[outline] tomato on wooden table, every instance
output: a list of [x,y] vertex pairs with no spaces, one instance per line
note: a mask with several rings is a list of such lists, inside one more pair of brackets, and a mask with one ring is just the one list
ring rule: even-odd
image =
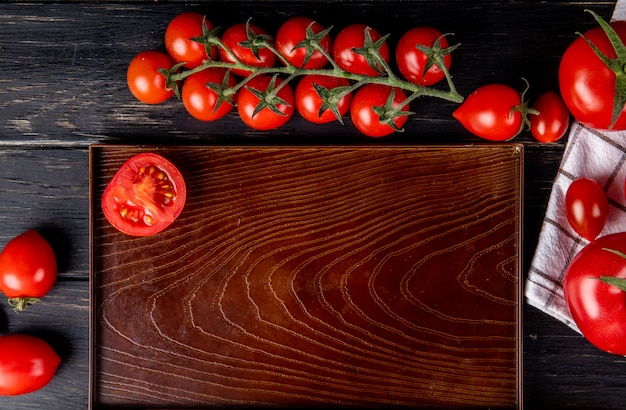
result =
[[156,234],[162,231],[172,223],[182,212],[186,198],[186,186],[182,175],[176,166],[162,156],[152,153],[141,153],[132,157],[123,164],[109,183],[103,194],[101,204],[104,215],[111,225],[126,234],[134,236],[147,236]]
[[574,231],[584,238],[590,241],[594,239],[600,234],[606,223],[608,212],[608,200],[605,193],[602,188],[595,180],[588,178],[580,178],[573,181],[567,189],[565,197],[565,211],[567,219]]
[[185,63],[183,67],[191,69],[201,65],[204,61],[209,59],[214,60],[217,56],[217,48],[213,46],[208,47],[195,39],[201,39],[204,33],[213,29],[213,24],[201,14],[194,12],[186,12],[176,16],[168,25],[165,32],[165,46],[168,53],[177,63]]
[[[344,78],[318,75],[307,75],[302,77],[295,90],[295,95],[296,109],[307,121],[319,124],[326,123],[338,120],[348,112],[352,99],[352,93],[345,94],[339,98],[334,93],[344,87],[348,87],[350,84],[348,80]],[[320,93],[326,97],[323,99]],[[325,109],[320,114],[323,107]]]
[[[257,130],[270,130],[281,126],[287,123],[292,116],[295,110],[295,96],[290,84],[285,84],[281,86],[284,80],[276,76],[269,76],[259,75],[250,80],[240,91],[237,99],[238,101],[237,107],[240,118],[247,126]],[[279,92],[274,91],[280,87]]]
[[[247,21],[246,23],[237,23],[227,28],[221,37],[221,41],[231,51],[233,55],[229,53],[223,48],[219,48],[219,56],[222,61],[231,63],[240,62],[246,65],[258,68],[266,68],[274,66],[276,59],[276,55],[268,48],[263,44],[266,42],[271,45],[274,45],[274,40],[270,34],[264,29]],[[252,72],[242,69],[232,69],[231,71],[238,76],[245,77]]]
[[182,89],[181,96],[183,104],[186,110],[195,118],[202,121],[214,121],[227,115],[234,107],[236,100],[236,93],[229,96],[224,95],[225,89],[236,86],[237,82],[234,77],[225,69],[217,67],[211,67],[190,75],[185,80]]
[[[621,87],[615,87],[618,83],[616,73],[603,62],[598,56],[588,42],[592,43],[601,53],[610,59],[615,59],[617,54],[604,29],[600,26],[586,32],[571,43],[565,51],[560,62],[558,75],[561,96],[572,115],[580,122],[590,128],[601,130],[626,130],[626,108],[618,105],[614,114],[615,97],[617,91],[626,99],[626,84],[623,79],[626,74],[622,71],[626,61],[617,61],[616,70],[622,80],[618,81]],[[620,49],[622,54],[626,54],[626,49],[623,48],[623,42],[626,38],[626,21],[616,21],[609,24],[616,34],[617,40],[622,42]]]
[[587,340],[595,346],[603,351],[622,356],[626,354],[626,293],[621,288],[610,283],[617,279],[622,281],[626,279],[626,232],[622,232],[603,236],[591,242],[577,254],[567,268],[563,284],[563,290],[568,309],[574,321]]
[[432,27],[424,26],[420,26],[407,31],[400,39],[396,47],[396,60],[400,73],[409,81],[413,83],[425,86],[430,86],[439,82],[445,78],[445,72],[441,67],[442,64],[446,70],[450,68],[452,60],[451,51],[447,40],[440,31]]
[[381,62],[371,57],[370,53],[365,49],[377,50],[380,56],[384,62],[388,62],[390,53],[389,46],[385,38],[376,30],[364,24],[356,23],[347,26],[340,30],[334,40],[332,47],[332,56],[339,67],[345,71],[356,74],[372,76],[378,76],[384,72]]
[[[296,67],[311,69],[319,69],[328,64],[328,60],[324,54],[312,47],[307,40],[307,30],[309,29],[316,35],[324,32],[325,28],[320,24],[308,17],[301,16],[292,18],[283,23],[279,29],[276,35],[275,45],[278,52],[291,64]],[[318,39],[319,43],[326,53],[330,54],[332,41],[331,36],[327,34]]]
[[471,93],[453,113],[454,117],[470,132],[484,139],[495,141],[505,141],[513,138],[521,132],[523,125],[523,116],[521,106],[522,102],[520,93],[509,85],[495,83],[482,86]]
[[15,396],[30,393],[40,389],[47,385],[53,378],[61,361],[58,355],[46,341],[34,336],[23,334],[8,334],[0,337],[0,396]]
[[0,289],[9,299],[9,304],[14,307],[16,311],[21,311],[50,292],[56,281],[57,275],[57,262],[55,252],[47,240],[36,230],[31,229],[10,240],[0,254]]
[[531,133],[535,139],[541,142],[555,142],[562,138],[565,134],[569,126],[569,112],[563,101],[559,95],[553,91],[547,91],[538,97],[532,107],[538,113],[529,116],[530,128]]
[[409,106],[400,104],[406,100],[406,95],[403,90],[383,85],[375,84],[366,84],[357,90],[352,101],[350,111],[351,119],[356,128],[362,133],[371,137],[383,137],[401,129],[407,120],[409,112]]
[[161,69],[169,71],[173,67],[175,63],[169,55],[158,51],[148,50],[140,53],[130,61],[127,71],[127,84],[129,89],[135,98],[147,104],[158,104],[163,102],[175,95],[174,89],[168,83],[167,77],[160,72]]

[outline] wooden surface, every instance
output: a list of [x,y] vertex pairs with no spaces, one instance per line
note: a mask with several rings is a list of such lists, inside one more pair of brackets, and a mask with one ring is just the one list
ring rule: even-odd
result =
[[[51,384],[27,396],[0,399],[0,408],[85,409],[88,403],[89,297],[89,190],[88,148],[90,143],[209,144],[361,144],[373,142],[357,134],[350,125],[311,126],[296,118],[281,130],[259,133],[244,128],[234,114],[217,124],[202,124],[190,118],[176,100],[157,107],[145,106],[133,100],[125,85],[125,69],[132,56],[147,48],[162,48],[162,35],[169,20],[182,11],[197,10],[210,14],[215,24],[225,25],[251,16],[272,30],[289,15],[308,14],[337,27],[359,19],[393,35],[415,24],[429,24],[456,35],[452,38],[462,44],[455,54],[452,72],[459,91],[464,95],[486,82],[504,82],[522,88],[521,76],[529,79],[531,99],[547,88],[555,88],[559,56],[577,32],[595,25],[583,9],[591,8],[608,19],[615,2],[536,1],[501,1],[329,2],[325,8],[314,2],[231,2],[189,5],[159,1],[123,3],[0,3],[0,189],[4,198],[0,212],[0,245],[29,228],[37,228],[52,241],[59,257],[60,279],[50,295],[28,311],[16,316],[5,304],[0,311],[0,332],[39,334],[51,343],[64,360]],[[536,309],[524,306],[524,396],[526,408],[622,408],[626,397],[626,360],[599,352],[573,331]],[[551,145],[538,144],[526,132],[515,141],[525,144],[524,270],[528,269],[535,247],[552,182],[566,141]],[[480,141],[469,135],[449,116],[455,105],[425,98],[411,109],[419,113],[406,124],[406,132],[384,139],[385,144],[475,143]]]

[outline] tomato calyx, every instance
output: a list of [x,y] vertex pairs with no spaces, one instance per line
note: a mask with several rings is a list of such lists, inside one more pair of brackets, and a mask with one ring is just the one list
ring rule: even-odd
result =
[[[311,22],[306,29],[306,34],[305,38],[293,47],[292,51],[302,48],[305,50],[305,55],[302,66],[306,66],[316,51],[322,53],[326,58],[330,60],[327,52],[321,45],[323,39],[333,30],[333,25],[317,33],[312,30],[316,22]],[[286,61],[283,55],[280,60]],[[279,58],[281,55],[279,52]]]
[[[604,283],[605,283],[618,288],[626,293],[626,279],[613,276],[603,275],[597,278],[597,279]],[[606,248],[602,248],[602,250],[610,252],[626,260],[626,254],[614,249]]]
[[397,132],[404,132],[403,128],[398,127],[395,120],[400,117],[408,116],[414,114],[413,112],[401,110],[408,104],[406,100],[400,104],[399,104],[394,107],[394,102],[396,94],[396,89],[392,88],[389,96],[383,106],[373,106],[372,111],[378,115],[380,123],[384,125],[387,125]]
[[389,36],[389,33],[383,36],[374,42],[371,35],[371,28],[366,26],[364,33],[364,46],[353,49],[354,53],[359,54],[364,56],[369,66],[373,68],[379,75],[388,75],[391,71],[387,64],[382,57],[380,53],[380,50],[385,43]]
[[221,29],[220,27],[209,28],[208,21],[205,16],[203,16],[202,23],[202,35],[190,38],[190,40],[198,43],[204,46],[207,57],[208,55],[208,60],[211,60],[212,48],[216,45],[213,40],[217,35]]
[[35,304],[40,301],[40,298],[30,297],[16,297],[14,298],[8,298],[8,303],[13,309],[17,313],[24,311],[27,308]]
[[172,77],[179,72],[182,67],[187,63],[185,62],[174,64],[170,69],[160,68],[157,70],[160,74],[164,76],[166,80],[165,85],[166,90],[170,90],[174,91],[174,95],[179,99],[181,98],[180,88],[177,80]]
[[[278,92],[282,87],[276,85],[278,76],[274,75],[271,79],[266,89],[267,90],[259,90],[249,86],[245,87],[260,100],[253,112],[252,117],[256,116],[261,111],[266,108],[278,115],[283,116],[287,116],[284,112],[280,110],[279,106],[292,106],[282,98],[278,96]],[[286,81],[280,84],[286,84]]]
[[610,126],[609,124],[609,129],[612,129],[626,104],[626,47],[615,30],[604,19],[594,12],[590,10],[584,10],[593,16],[605,33],[615,52],[617,58],[611,58],[607,56],[598,49],[596,45],[579,32],[577,34],[583,38],[592,49],[596,55],[615,75],[615,92]]
[[444,48],[441,45],[443,39],[454,34],[452,33],[445,33],[436,39],[431,48],[421,44],[416,44],[415,47],[425,55],[427,59],[422,75],[426,77],[426,74],[432,66],[436,66],[440,69],[449,77],[448,70],[444,59],[459,47],[460,43],[455,44]]
[[322,101],[318,114],[320,118],[328,110],[330,110],[336,118],[342,125],[344,124],[343,119],[338,107],[339,101],[347,94],[351,92],[352,88],[348,86],[342,86],[329,89],[316,83],[312,83],[313,87]]

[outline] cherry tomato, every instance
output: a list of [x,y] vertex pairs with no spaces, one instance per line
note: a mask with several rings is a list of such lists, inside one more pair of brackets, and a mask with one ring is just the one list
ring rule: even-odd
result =
[[[306,41],[306,34],[307,28],[311,27],[314,35],[324,31],[324,27],[310,18],[306,17],[295,17],[286,21],[279,29],[276,35],[276,49],[293,65],[297,67],[311,69],[319,69],[323,67],[328,63],[328,59],[319,51],[311,48],[301,43]],[[326,52],[330,54],[332,40],[328,34],[319,40],[319,43]]]
[[[614,102],[616,91],[616,76],[596,54],[584,38],[579,37],[568,46],[562,57],[559,68],[559,82],[561,95],[566,105],[574,118],[588,127],[600,130],[607,130],[611,127]],[[596,27],[584,33],[585,38],[591,42],[607,57],[614,59],[616,54],[604,31],[601,27]],[[615,30],[622,41],[626,41],[626,21],[616,21],[609,24]],[[623,109],[611,130],[626,130],[626,109]]]
[[[427,86],[433,85],[445,78],[445,73],[438,64],[434,64],[427,68],[429,62],[429,56],[416,46],[426,47],[434,50],[437,42],[439,43],[437,49],[444,50],[448,48],[448,42],[439,30],[431,27],[423,26],[411,29],[400,38],[396,48],[396,60],[400,73],[409,81],[416,84]],[[447,52],[440,56],[446,68],[450,68],[452,58],[450,53]]]
[[0,290],[9,298],[9,302],[17,312],[36,302],[50,291],[56,282],[57,274],[57,261],[54,251],[48,241],[35,230],[31,229],[10,240],[0,254]]
[[[269,44],[273,45],[274,41],[267,31],[262,28],[250,23],[236,23],[228,28],[222,35],[221,40],[225,46],[229,48],[238,60],[242,63],[253,67],[262,68],[272,67],[275,63],[276,55],[268,48],[260,45],[250,44],[250,40],[248,34],[248,27],[255,39],[259,36],[264,37]],[[220,59],[225,62],[236,63],[235,59],[221,47],[219,50]],[[251,71],[239,69],[231,69],[233,73],[242,77],[249,75]]]
[[[349,81],[345,78],[316,75],[307,75],[302,77],[296,88],[295,95],[296,108],[303,118],[310,122],[319,124],[326,123],[338,120],[337,116],[330,107],[324,107],[326,108],[320,116],[320,110],[324,104],[323,100],[314,85],[322,87],[330,92],[339,87],[346,87],[350,85]],[[330,97],[334,101],[329,101],[329,103],[335,102],[336,112],[339,116],[343,116],[349,111],[352,98],[352,92],[343,96],[337,101]]]
[[58,355],[46,341],[34,336],[22,334],[8,334],[0,337],[0,396],[15,396],[30,393],[40,389],[48,384],[54,376],[61,361]]
[[396,129],[387,123],[381,122],[380,116],[375,111],[375,107],[381,108],[386,106],[392,92],[394,92],[393,102],[390,107],[401,112],[399,113],[408,113],[409,108],[407,104],[399,109],[400,104],[406,99],[406,94],[400,89],[378,84],[366,84],[357,90],[353,98],[350,109],[351,119],[356,128],[362,133],[371,137],[380,137],[388,135],[401,128],[405,123],[407,119],[406,115],[395,116],[393,119],[389,118],[389,122],[393,121],[395,125]]
[[162,69],[170,70],[175,63],[167,54],[151,50],[142,52],[133,58],[130,63],[127,70],[127,84],[132,94],[140,101],[149,104],[158,104],[163,102],[170,98],[174,95],[174,90],[167,84],[167,80],[165,76],[158,71]]
[[555,142],[562,138],[565,134],[569,126],[569,112],[563,101],[558,94],[552,91],[547,91],[536,100],[532,108],[540,113],[529,117],[530,123],[530,130],[535,139],[541,142]]
[[626,296],[623,289],[605,282],[614,278],[626,279],[626,258],[616,253],[626,254],[626,231],[603,236],[591,242],[576,255],[566,270],[563,285],[563,289],[566,303],[574,321],[586,339],[596,347],[606,352],[622,356],[626,354]]
[[[332,47],[332,57],[340,68],[348,72],[356,74],[372,76],[378,76],[384,72],[382,67],[379,61],[369,61],[364,54],[360,54],[354,50],[362,49],[366,44],[366,32],[368,32],[374,45],[382,39],[381,34],[374,29],[364,24],[357,23],[345,27],[337,34]],[[376,47],[381,57],[385,62],[389,62],[389,47],[386,41],[384,41]]]
[[124,163],[106,187],[102,197],[102,207],[104,215],[111,225],[126,234],[134,236],[149,236],[160,232],[170,225],[181,213],[186,199],[186,186],[183,177],[177,168],[169,161],[159,155],[151,153],[141,153],[132,157]]
[[574,231],[584,238],[590,241],[596,238],[605,226],[608,212],[608,200],[602,188],[595,180],[588,178],[580,178],[573,181],[568,188],[565,197],[565,209],[567,219]]
[[[217,48],[214,46],[210,47],[210,55],[208,54],[205,45],[191,39],[203,36],[204,30],[209,31],[213,28],[213,24],[202,15],[194,12],[186,12],[176,16],[169,24],[165,32],[165,47],[170,56],[178,63],[185,63],[183,67],[190,68],[194,68],[202,64],[204,60],[210,59],[213,60],[217,57]],[[205,26],[203,30],[203,23]]]
[[243,122],[250,127],[257,130],[268,130],[277,128],[287,123],[292,116],[295,110],[295,99],[294,92],[288,83],[281,88],[273,102],[275,110],[273,110],[268,106],[263,107],[259,106],[261,100],[258,94],[267,92],[271,85],[274,77],[275,81],[275,90],[283,81],[280,77],[261,76],[257,76],[248,82],[244,88],[240,91],[238,98],[238,113]]
[[519,134],[523,126],[523,118],[521,112],[515,109],[521,105],[521,96],[515,89],[503,84],[488,84],[477,89],[469,95],[457,109],[453,112],[453,116],[470,132],[480,137],[488,140],[499,141],[509,140]]
[[[213,121],[221,118],[233,110],[236,95],[221,98],[215,90],[206,85],[208,82],[219,89],[230,87],[234,87],[237,83],[234,77],[225,69],[216,67],[212,67],[193,74],[186,78],[182,88],[182,98],[183,104],[187,111],[195,118],[202,121]],[[223,84],[225,78],[227,83]]]

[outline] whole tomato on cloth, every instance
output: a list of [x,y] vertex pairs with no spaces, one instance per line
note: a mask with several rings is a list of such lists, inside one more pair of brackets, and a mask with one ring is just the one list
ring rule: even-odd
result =
[[547,91],[538,97],[532,107],[538,113],[529,116],[530,126],[531,133],[536,140],[542,142],[555,142],[562,138],[565,134],[569,126],[569,112],[563,101],[559,95],[553,91]]
[[10,240],[0,254],[0,289],[9,299],[9,304],[14,307],[16,311],[20,311],[35,303],[49,292],[55,284],[57,276],[57,262],[54,250],[46,239],[36,230],[31,229]]
[[[374,76],[378,76],[385,72],[383,65],[389,61],[390,50],[386,40],[388,36],[383,36],[376,30],[364,24],[356,23],[347,26],[340,30],[335,39],[332,46],[332,57],[340,68],[348,72],[361,75]],[[376,56],[380,57],[381,61]]]
[[602,188],[595,180],[588,178],[580,178],[573,181],[567,189],[565,197],[565,211],[567,219],[574,231],[584,238],[590,241],[594,239],[600,234],[606,223],[608,212],[608,200],[605,193]]
[[525,113],[527,109],[522,102],[522,96],[516,89],[504,84],[495,83],[481,86],[470,94],[453,113],[453,117],[457,119],[468,131],[484,139],[495,141],[503,141],[512,139],[520,133],[524,124]]
[[440,31],[432,27],[424,26],[420,26],[407,31],[400,39],[396,48],[396,61],[400,72],[407,80],[416,84],[427,86],[433,85],[445,78],[446,72],[451,66],[452,58],[451,52],[459,46],[457,45],[450,47],[446,38]]
[[158,51],[148,50],[140,53],[131,60],[127,69],[127,84],[129,89],[135,98],[147,104],[158,104],[163,102],[175,95],[175,91],[166,74],[173,68],[175,63],[169,55]]
[[275,46],[279,53],[291,64],[299,68],[316,69],[322,68],[329,62],[325,55],[314,47],[311,41],[316,38],[323,50],[328,54],[331,52],[332,39],[324,27],[310,18],[301,16],[292,18],[283,23],[276,34]]
[[562,56],[559,67],[559,80],[560,92],[567,107],[575,119],[590,128],[601,130],[626,130],[626,73],[623,68],[626,63],[626,47],[623,42],[626,38],[626,21],[619,21],[607,23],[595,13],[591,12],[601,26],[588,31],[571,43]]
[[54,376],[61,361],[58,355],[46,341],[34,336],[22,334],[8,334],[0,337],[0,396],[15,396],[30,393],[40,389],[48,384]]
[[400,131],[410,114],[408,104],[402,105],[407,97],[403,90],[379,84],[366,84],[357,90],[353,98],[350,109],[351,120],[357,129],[362,133],[371,137],[382,137],[390,134],[396,131]]
[[168,53],[177,63],[184,63],[185,68],[194,68],[202,64],[204,60],[210,59],[213,60],[217,57],[217,48],[202,43],[202,37],[212,30],[214,25],[201,14],[193,12],[186,12],[175,16],[168,25],[165,32],[165,46]]
[[626,294],[623,283],[626,279],[626,232],[621,232],[604,236],[592,241],[577,254],[567,268],[563,284],[564,296],[569,310],[577,326],[587,340],[598,348],[606,352],[618,355],[626,355]]
[[237,108],[241,119],[248,127],[258,130],[270,130],[281,126],[287,123],[292,116],[295,110],[295,98],[293,90],[289,84],[282,84],[283,80],[276,76],[268,76],[260,75],[255,77],[247,83],[245,87],[239,91]]
[[162,231],[172,223],[182,212],[186,199],[186,185],[182,175],[176,166],[162,156],[152,153],[140,153],[127,160],[120,168],[106,187],[102,197],[101,204],[104,215],[111,225],[126,234],[134,236],[148,236],[156,234]]

